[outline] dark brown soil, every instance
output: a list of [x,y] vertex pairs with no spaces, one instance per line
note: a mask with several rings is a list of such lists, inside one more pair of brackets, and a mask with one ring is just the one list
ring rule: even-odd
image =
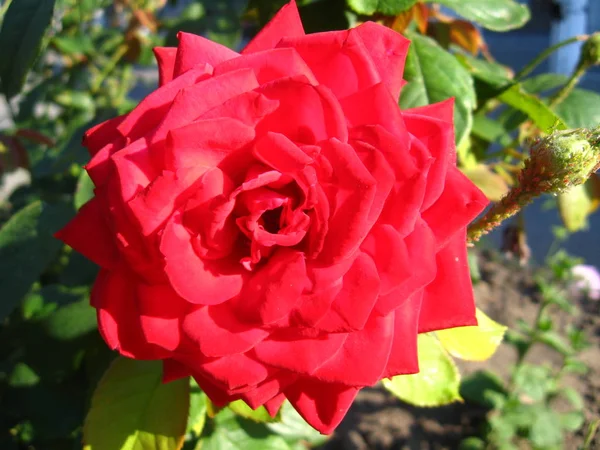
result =
[[[485,419],[486,410],[471,403],[458,403],[438,408],[418,408],[405,404],[379,386],[362,391],[333,437],[324,448],[328,450],[446,450],[457,449],[464,438],[478,434],[478,430]],[[482,280],[474,286],[477,305],[494,319],[511,327],[520,319],[532,324],[538,309],[539,295],[535,287],[532,269],[524,268],[485,252],[480,258],[480,268]],[[570,376],[564,381],[583,395],[586,405],[586,418],[588,422],[600,416],[600,380],[597,376],[600,372],[600,302],[576,298],[580,312],[572,317],[563,312],[556,312],[555,321],[563,325],[573,323],[584,328],[592,345],[582,353],[581,358],[590,368],[589,374],[582,376]],[[506,380],[516,359],[516,351],[505,342],[490,360],[482,363],[457,362],[463,376],[481,369],[491,370]],[[540,345],[533,348],[527,358],[527,362],[560,366],[562,356],[547,347]],[[564,450],[575,450],[582,442],[587,423],[581,432],[566,437]]]

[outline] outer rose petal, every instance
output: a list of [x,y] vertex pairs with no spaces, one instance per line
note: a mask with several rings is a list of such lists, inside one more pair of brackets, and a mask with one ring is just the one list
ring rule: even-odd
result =
[[356,386],[368,386],[376,384],[381,378],[383,372],[387,365],[394,336],[394,314],[383,317],[372,317],[363,329],[349,334],[342,348],[328,361],[313,374],[314,378],[329,382],[336,382]]
[[328,383],[307,379],[303,379],[289,386],[284,392],[286,396],[293,406],[308,423],[323,434],[330,434],[341,421],[352,403],[358,392],[358,388],[336,383]]
[[438,249],[442,248],[457,232],[473,220],[488,204],[488,199],[460,170],[453,166],[448,169],[444,190],[438,200],[421,215],[435,233]]
[[177,36],[179,41],[174,67],[174,77],[176,78],[199,64],[209,64],[213,67],[222,62],[239,56],[238,53],[224,46],[198,35],[183,32],[179,32]]
[[419,371],[417,347],[417,339],[419,315],[423,294],[423,289],[413,294],[394,311],[391,313],[395,316],[393,341],[388,361],[385,370],[380,378],[388,378],[402,374],[413,374]]
[[355,31],[359,34],[376,66],[382,80],[389,90],[395,100],[398,100],[400,92],[403,82],[402,78],[406,56],[410,45],[410,41],[391,29],[372,22],[366,22],[355,28]]
[[83,206],[75,217],[64,227],[55,234],[55,237],[61,240],[83,255],[103,268],[112,268],[119,262],[119,253],[114,238],[113,234],[106,221],[102,201],[97,198],[93,198]]
[[304,76],[312,84],[318,84],[317,80],[306,63],[294,49],[290,48],[279,48],[246,55],[226,61],[215,67],[214,73],[217,75],[235,70],[248,68],[253,70],[260,85],[279,79],[294,76]]
[[351,30],[317,33],[299,37],[286,37],[281,40],[277,47],[293,47],[308,65],[320,83],[330,88],[337,98],[343,98],[349,95],[363,90],[380,82],[381,78],[360,36],[355,30]]
[[125,270],[111,271],[101,270],[92,290],[91,301],[92,305],[98,309],[98,324],[100,333],[111,349],[117,350],[123,355],[131,358],[142,359],[162,359],[168,356],[168,352],[157,346],[149,343],[141,332],[135,282],[132,281],[133,275]]
[[158,64],[159,74],[159,86],[162,86],[172,80],[174,71],[175,61],[177,52],[177,48],[173,47],[155,47],[153,51]]
[[148,343],[157,345],[169,351],[174,351],[179,347],[182,339],[180,329],[181,318],[186,315],[190,305],[177,295],[169,285],[148,285],[140,282],[137,287],[137,293],[141,328],[145,338]]
[[273,48],[277,45],[281,38],[291,36],[302,36],[305,34],[295,0],[291,0],[290,2],[281,8],[278,12],[271,20],[245,48],[242,52],[244,54],[252,53]]
[[[422,210],[426,209],[434,203],[441,194],[444,188],[444,182],[448,169],[456,161],[456,154],[453,122],[440,119],[439,117],[447,118],[453,111],[454,100],[452,98],[437,104],[434,108],[430,106],[423,109],[415,109],[413,115],[412,110],[403,110],[402,115],[411,135],[417,138],[428,150],[430,154],[434,159],[427,178],[427,188],[423,202]],[[434,110],[438,115],[433,115]],[[432,114],[427,115],[422,113]]]
[[87,148],[91,156],[93,156],[104,147],[110,143],[116,140],[120,141],[120,145],[124,145],[124,139],[120,132],[119,134],[118,128],[127,116],[125,114],[117,117],[110,119],[95,126],[86,131],[83,138],[82,145]]
[[199,81],[208,78],[212,73],[212,66],[201,66],[193,69],[178,77],[169,83],[152,92],[140,102],[136,108],[127,115],[117,128],[120,134],[127,137],[130,141],[134,141],[148,133],[154,131],[155,127],[159,124],[169,109],[172,102],[177,94],[186,87],[194,85]]
[[162,382],[166,383],[190,376],[193,375],[192,374],[189,368],[183,364],[171,358],[167,358],[163,360],[163,373]]
[[438,253],[436,258],[437,266],[437,274],[435,280],[426,287],[423,299],[419,321],[419,333],[464,326],[477,325],[473,292],[467,257],[466,240],[466,229],[462,228],[450,241],[445,248]]

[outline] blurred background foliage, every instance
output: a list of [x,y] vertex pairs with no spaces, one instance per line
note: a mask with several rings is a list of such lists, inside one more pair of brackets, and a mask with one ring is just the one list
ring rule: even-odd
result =
[[[148,362],[140,366],[118,359],[110,352],[97,334],[95,310],[89,305],[89,292],[98,268],[51,237],[93,194],[93,185],[82,168],[89,156],[80,143],[84,131],[96,123],[131,110],[142,97],[156,86],[157,76],[152,47],[176,45],[178,30],[200,34],[239,51],[283,4],[284,0],[0,0],[0,92],[3,97],[0,110],[0,321],[0,448],[47,450],[81,448],[86,412],[92,408],[86,424],[88,449],[159,449],[192,448],[297,449],[324,442],[288,406],[281,412],[288,420],[265,423],[264,411],[251,412],[242,404],[217,412],[197,386],[177,381],[166,395],[160,388],[160,366]],[[576,87],[579,80],[598,60],[586,53],[571,76],[533,72],[553,48],[525,67],[515,68],[497,64],[487,46],[481,29],[507,33],[524,25],[531,18],[527,7],[512,0],[298,0],[306,32],[344,29],[372,19],[412,39],[400,104],[404,108],[420,106],[455,97],[457,147],[460,167],[493,200],[498,200],[513,185],[526,153],[526,141],[554,129],[596,126],[600,120],[600,94]],[[567,230],[579,231],[600,202],[600,182],[595,175],[583,187],[555,198]],[[144,404],[161,397],[160,409],[186,412],[179,421],[175,413],[163,434],[179,438],[154,442],[148,417],[137,417]],[[127,390],[128,379],[122,373],[142,373],[135,380],[148,388],[109,414],[96,407],[115,395],[112,384]],[[446,350],[436,350],[457,388],[450,399],[458,398],[458,380]],[[126,423],[140,432],[136,442],[126,441],[128,430],[118,427],[109,435],[105,424]],[[589,36],[579,36],[563,44],[588,40]],[[512,248],[523,249],[516,237]],[[549,418],[547,431],[555,426]],[[497,400],[506,409],[509,402]],[[424,399],[408,399],[416,404]]]

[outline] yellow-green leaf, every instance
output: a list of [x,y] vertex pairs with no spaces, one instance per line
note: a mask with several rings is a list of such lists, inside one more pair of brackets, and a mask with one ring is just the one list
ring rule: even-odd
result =
[[504,103],[526,114],[543,132],[547,132],[551,130],[564,130],[568,128],[565,124],[549,107],[536,97],[524,91],[523,87],[519,84],[515,84],[501,93],[498,98]]
[[162,366],[160,361],[138,361],[120,357],[115,360],[104,375],[93,395],[91,406],[84,425],[84,450],[179,450],[183,444],[189,409],[190,384],[187,378],[162,384]]
[[383,380],[384,387],[397,397],[406,402],[418,406],[431,407],[444,405],[462,400],[459,393],[460,375],[452,359],[433,335],[421,333],[418,337],[418,353],[420,373],[410,375],[400,375],[392,378]]
[[509,190],[509,186],[503,177],[494,172],[487,166],[483,164],[479,164],[476,166],[462,169],[462,171],[486,196],[490,200],[495,202],[500,200]]
[[575,186],[564,192],[558,195],[557,201],[560,216],[566,228],[571,232],[575,232],[587,227],[587,217],[594,208],[594,201],[585,183],[584,184]]
[[263,405],[255,410],[254,410],[247,405],[243,400],[238,400],[229,404],[228,407],[234,412],[238,415],[256,422],[262,423],[267,422],[276,422],[280,420],[280,416],[271,417]]
[[442,345],[452,356],[465,360],[474,361],[484,361],[490,358],[495,352],[502,341],[507,328],[494,321],[477,308],[476,315],[478,322],[478,326],[470,326],[444,330],[436,332],[438,338]]

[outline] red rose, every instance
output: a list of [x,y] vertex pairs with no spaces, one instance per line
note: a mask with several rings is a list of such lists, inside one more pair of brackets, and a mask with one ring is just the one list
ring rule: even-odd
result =
[[130,113],[103,123],[86,132],[84,143],[93,157],[86,168],[96,186],[95,196],[57,236],[102,267],[92,293],[101,332],[108,345],[127,357],[164,360],[164,380],[192,375],[217,406],[241,398],[253,408],[264,405],[273,415],[286,397],[314,428],[329,434],[342,419],[359,389],[386,377],[417,372],[416,333],[477,323],[466,257],[465,227],[487,204],[484,195],[456,169],[451,101],[406,111],[397,108],[408,41],[391,30],[370,22],[346,31],[305,35],[293,1],[239,54],[199,36],[180,33],[178,48],[156,48],[161,84]]

